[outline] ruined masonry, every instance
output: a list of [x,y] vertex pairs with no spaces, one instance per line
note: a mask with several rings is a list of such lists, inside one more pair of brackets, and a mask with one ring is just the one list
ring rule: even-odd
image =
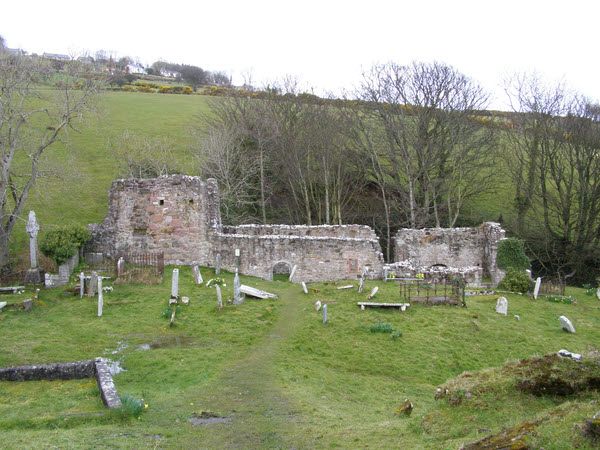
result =
[[167,264],[196,264],[213,267],[219,253],[223,269],[234,272],[236,267],[235,249],[241,249],[239,272],[244,274],[271,280],[274,273],[288,273],[297,265],[294,282],[306,282],[356,278],[368,267],[370,278],[380,277],[383,269],[383,257],[377,236],[370,227],[358,225],[297,226],[283,225],[263,225],[223,226],[221,222],[218,187],[214,178],[204,181],[197,177],[181,175],[173,175],[154,179],[114,180],[109,195],[109,212],[102,224],[89,225],[93,237],[86,246],[86,252],[100,252],[113,259],[129,252],[163,252]]

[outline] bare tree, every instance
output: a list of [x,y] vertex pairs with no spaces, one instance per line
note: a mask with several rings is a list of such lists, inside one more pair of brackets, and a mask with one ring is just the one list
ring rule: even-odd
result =
[[126,178],[152,178],[175,173],[181,172],[181,169],[174,164],[175,159],[172,150],[174,144],[169,138],[163,137],[156,137],[142,136],[127,130],[110,144],[113,153],[117,158],[120,164],[120,176]]
[[0,150],[2,157],[0,164],[0,267],[6,267],[9,261],[9,242],[16,222],[22,211],[31,190],[42,171],[44,159],[50,157],[49,152],[54,146],[92,106],[100,84],[94,74],[90,73],[88,68],[73,62],[66,64],[60,72],[53,70],[43,59],[17,56],[0,51]]
[[478,112],[487,106],[488,96],[481,87],[452,67],[439,63],[416,63],[406,66],[400,66],[392,63],[374,66],[371,70],[363,75],[363,81],[359,91],[359,98],[368,103],[370,114],[363,117],[370,125],[382,129],[386,165],[402,203],[401,209],[408,211],[407,225],[418,228],[429,225],[440,226],[444,220],[448,226],[453,226],[458,218],[462,207],[468,199],[488,189],[490,173],[487,169],[493,165],[494,142],[489,128],[483,127],[477,119]]

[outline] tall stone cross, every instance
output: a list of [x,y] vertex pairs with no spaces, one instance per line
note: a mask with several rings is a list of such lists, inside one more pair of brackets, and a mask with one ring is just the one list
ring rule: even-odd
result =
[[37,236],[40,228],[38,222],[37,224],[36,216],[34,211],[30,211],[29,214],[28,221],[26,225],[26,232],[28,233],[30,240],[30,260],[31,268],[34,269],[38,268],[37,253]]

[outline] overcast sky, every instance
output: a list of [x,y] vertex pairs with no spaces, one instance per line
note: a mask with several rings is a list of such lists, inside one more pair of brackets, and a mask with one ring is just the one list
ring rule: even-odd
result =
[[44,52],[75,54],[103,49],[138,58],[147,65],[158,59],[196,65],[209,70],[222,70],[233,76],[234,83],[241,84],[246,74],[252,74],[253,84],[260,85],[288,75],[295,75],[306,88],[313,87],[317,93],[351,91],[357,86],[363,70],[378,62],[442,61],[449,64],[476,80],[495,95],[493,107],[507,109],[501,82],[509,73],[535,70],[549,80],[563,80],[571,87],[596,100],[600,100],[600,2],[579,0],[537,0],[471,1],[465,0],[393,1],[373,0],[353,1],[304,0],[290,1],[244,0],[179,2],[125,1],[6,0],[0,8],[0,33],[11,47],[39,53]]

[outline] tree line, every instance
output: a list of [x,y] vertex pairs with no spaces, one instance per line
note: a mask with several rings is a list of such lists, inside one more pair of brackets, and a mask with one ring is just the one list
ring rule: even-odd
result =
[[512,209],[501,214],[509,232],[524,239],[538,269],[563,278],[570,273],[580,282],[595,277],[600,266],[600,157],[600,107],[582,95],[568,91],[564,85],[548,86],[535,76],[516,76],[506,82],[506,92],[513,108],[509,114],[489,114],[489,95],[473,80],[447,64],[414,62],[408,65],[378,64],[365,73],[353,101],[315,101],[300,92],[292,80],[265,89],[258,100],[243,95],[211,100],[211,112],[201,120],[209,126],[199,137],[196,151],[200,175],[217,178],[221,187],[222,213],[227,223],[272,222],[319,224],[363,223],[373,226],[381,237],[386,259],[392,259],[391,237],[398,228],[447,227],[472,224],[463,209],[486,193],[493,193],[509,179],[514,194]]

